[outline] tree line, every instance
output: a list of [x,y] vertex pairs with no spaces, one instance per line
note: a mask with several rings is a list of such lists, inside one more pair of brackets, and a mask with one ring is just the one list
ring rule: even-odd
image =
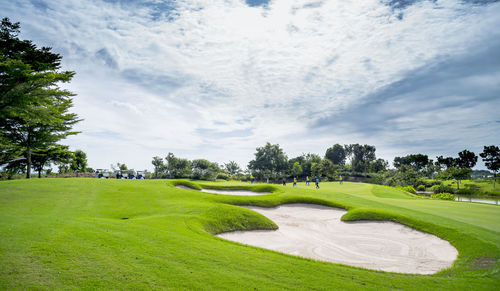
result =
[[[361,178],[368,182],[393,186],[415,186],[425,184],[424,179],[433,178],[444,180],[455,179],[460,188],[460,181],[469,178],[478,160],[478,155],[468,150],[464,150],[458,153],[456,157],[448,157],[438,156],[435,161],[424,154],[412,154],[394,158],[393,164],[395,168],[389,168],[389,162],[376,157],[376,147],[372,145],[350,144],[345,145],[335,144],[327,149],[324,156],[312,153],[306,153],[290,159],[279,145],[268,143],[261,147],[257,147],[253,158],[244,171],[234,160],[224,164],[220,164],[203,159],[190,160],[177,157],[171,152],[164,158],[156,156],[152,161],[154,168],[153,178],[189,178],[206,180],[227,179],[248,180],[250,175],[259,180],[269,180],[277,182],[284,178],[295,177],[301,179],[308,177],[317,177],[331,181],[336,180],[340,176]],[[479,154],[488,169],[493,171],[495,178],[500,166],[500,150],[498,146],[485,146],[483,152]]]

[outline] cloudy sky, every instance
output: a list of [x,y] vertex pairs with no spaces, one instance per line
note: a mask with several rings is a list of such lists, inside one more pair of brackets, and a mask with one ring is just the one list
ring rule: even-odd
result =
[[33,40],[37,45],[49,46],[62,55],[64,69],[76,71],[76,76],[68,86],[76,94],[74,111],[84,119],[76,128],[83,132],[64,141],[73,148],[87,151],[90,167],[108,169],[111,163],[122,162],[135,169],[152,168],[151,159],[156,155],[164,157],[168,152],[191,159],[204,158],[222,163],[233,159],[245,168],[257,148],[266,142],[279,143],[290,158],[308,152],[322,154],[333,144],[361,143],[376,145],[378,156],[392,161],[394,156],[418,153],[431,155],[454,155],[465,148],[480,153],[484,145],[500,145],[500,2],[473,0],[330,0],[185,0],[0,0],[1,15],[21,24],[21,38]]

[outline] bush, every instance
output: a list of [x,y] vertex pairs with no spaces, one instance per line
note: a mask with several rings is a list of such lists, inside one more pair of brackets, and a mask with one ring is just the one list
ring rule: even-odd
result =
[[419,185],[418,187],[417,185],[417,190],[420,191],[425,191],[426,190],[426,186],[424,185]]
[[426,187],[431,187],[436,185],[440,185],[443,184],[442,181],[434,180],[427,180],[423,182]]
[[433,199],[448,200],[454,200],[454,195],[449,193],[440,193],[431,195],[432,200]]
[[231,177],[229,177],[231,176],[225,173],[221,172],[219,174],[218,172],[216,179],[228,180],[230,180]]
[[442,193],[454,193],[455,191],[452,187],[444,185],[445,184],[441,184],[439,185],[435,185],[431,187],[431,189],[435,194]]

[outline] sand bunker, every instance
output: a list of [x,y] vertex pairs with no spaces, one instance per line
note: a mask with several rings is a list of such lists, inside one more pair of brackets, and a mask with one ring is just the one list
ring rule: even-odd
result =
[[[213,193],[217,194],[228,195],[233,195],[252,196],[270,194],[272,193],[270,192],[256,192],[244,190],[228,190],[208,189],[202,189],[201,192]],[[177,188],[193,190],[196,190],[183,185],[176,185],[175,187]]]
[[452,265],[458,254],[457,250],[448,242],[433,235],[427,234],[394,222],[343,222],[339,219],[347,211],[339,209],[316,205],[302,204],[289,204],[273,208],[247,207],[266,216],[279,226],[279,230],[267,231],[238,231],[219,234],[218,236],[225,239],[289,254],[325,261],[378,270],[393,272],[423,274],[432,274]]

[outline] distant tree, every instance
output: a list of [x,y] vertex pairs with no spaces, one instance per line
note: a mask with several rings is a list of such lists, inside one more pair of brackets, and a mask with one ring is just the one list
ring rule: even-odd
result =
[[162,158],[157,156],[153,157],[152,163],[154,167],[154,177],[157,178],[158,178],[159,173],[164,167],[164,163]]
[[19,23],[11,23],[8,18],[3,18],[0,25],[0,159],[0,164],[22,156],[26,159],[26,177],[31,178],[32,158],[33,151],[46,148],[69,135],[79,133],[71,130],[73,125],[79,121],[76,114],[68,112],[72,105],[72,92],[58,88],[58,84],[62,82],[70,82],[75,72],[60,71],[61,56],[51,52],[50,48],[45,47],[37,48],[31,41],[19,39],[20,27]]
[[496,181],[496,177],[497,173],[500,168],[500,148],[497,146],[492,145],[490,146],[484,146],[483,152],[481,153],[480,154],[485,165],[489,170],[493,171],[494,175],[493,179],[494,183],[494,189],[495,187]]
[[456,159],[449,157],[438,156],[437,158],[436,156],[436,160],[435,164],[441,169],[444,167],[445,169],[449,168],[454,167],[456,163]]
[[464,169],[465,168],[471,169],[472,168],[476,165],[478,158],[476,154],[467,150],[463,150],[463,151],[458,153],[458,157],[455,162],[458,168]]
[[396,171],[394,176],[389,180],[389,184],[393,186],[398,186],[396,185],[405,186],[409,185],[416,186],[417,186],[419,179],[419,175],[414,169],[414,168],[408,165],[401,165],[397,171]]
[[38,178],[41,178],[41,172],[45,166],[51,163],[66,163],[70,162],[73,156],[73,152],[69,151],[69,147],[64,145],[55,145],[49,147],[45,149],[40,149],[33,151],[32,159],[32,163],[33,167],[38,173]]
[[224,166],[227,172],[231,175],[237,175],[241,173],[242,171],[239,165],[234,161],[230,161],[226,164],[224,164]]
[[327,177],[331,179],[335,179],[336,175],[337,177],[336,166],[330,160],[325,158],[326,159],[322,159],[320,163],[314,163],[312,167],[312,176],[315,177]]
[[288,167],[287,171],[291,174],[293,175],[292,172],[293,167],[296,162],[300,163],[298,164],[303,164],[305,161],[305,157],[303,153],[301,156],[299,156],[292,158],[288,160]]
[[340,144],[336,144],[331,147],[327,149],[325,154],[325,158],[329,159],[333,164],[338,165],[344,165],[346,160],[346,152],[345,148],[341,145]]
[[313,153],[309,153],[302,156],[304,156],[304,161],[301,165],[303,170],[303,176],[312,176],[312,165],[315,163],[320,163],[322,159],[321,158],[319,155]]
[[288,158],[278,144],[273,145],[268,142],[265,146],[256,148],[255,159],[249,162],[248,169],[253,172],[257,174],[262,175],[265,170],[269,171],[271,177],[275,178],[286,173],[288,166]]
[[73,156],[70,169],[73,171],[78,172],[86,172],[87,164],[87,158],[86,153],[81,150],[76,150],[73,154]]
[[166,168],[167,166],[168,173],[171,178],[190,178],[192,175],[192,165],[191,161],[188,160],[183,158],[179,158],[175,157],[173,153],[169,153],[165,159],[167,162]]
[[292,168],[292,174],[293,176],[298,177],[302,174],[303,170],[299,162],[295,162]]
[[348,152],[352,152],[352,159],[351,161],[352,165],[352,169],[357,172],[363,171],[365,173],[367,172],[367,168],[370,162],[376,159],[375,153],[376,149],[375,146],[369,145],[365,145],[353,144],[348,146],[349,149]]
[[379,158],[379,159],[370,162],[369,167],[369,171],[372,172],[376,173],[386,171],[388,166],[388,162],[386,160],[382,159]]
[[192,173],[193,173],[192,177],[195,179],[207,180],[211,180],[212,181],[216,179],[217,174],[219,170],[219,165],[218,167],[217,163],[213,163],[205,159],[197,159],[192,161]]
[[394,167],[398,168],[398,169],[403,165],[411,166],[416,172],[419,172],[426,168],[429,165],[430,161],[427,155],[421,154],[412,154],[407,156],[399,157],[395,157],[394,160]]

